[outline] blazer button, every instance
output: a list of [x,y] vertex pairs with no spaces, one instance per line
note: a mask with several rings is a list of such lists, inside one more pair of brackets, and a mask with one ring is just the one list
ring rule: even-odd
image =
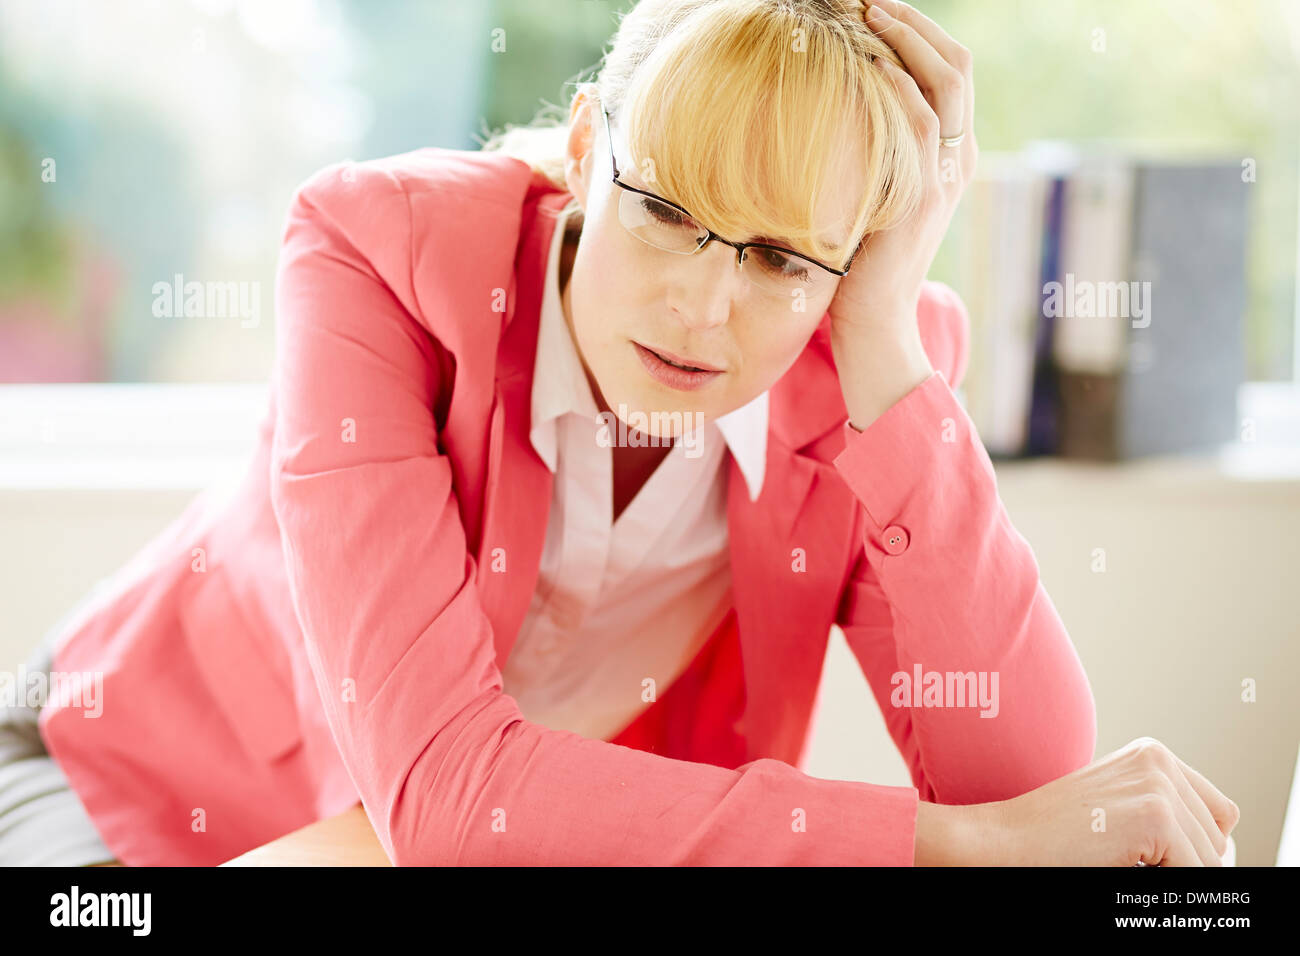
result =
[[883,543],[885,551],[892,555],[902,554],[907,548],[909,544],[909,537],[907,531],[900,526],[890,525],[883,531]]

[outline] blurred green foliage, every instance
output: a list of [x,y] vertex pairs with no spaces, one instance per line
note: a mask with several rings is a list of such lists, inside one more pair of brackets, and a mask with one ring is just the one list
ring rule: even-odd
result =
[[[65,315],[72,302],[73,251],[71,229],[53,215],[47,191],[31,188],[34,178],[39,181],[41,158],[34,155],[27,142],[15,134],[11,126],[0,119],[0,208],[5,212],[0,219],[0,302],[31,296],[50,304],[56,314]],[[11,101],[2,108],[12,107]]]

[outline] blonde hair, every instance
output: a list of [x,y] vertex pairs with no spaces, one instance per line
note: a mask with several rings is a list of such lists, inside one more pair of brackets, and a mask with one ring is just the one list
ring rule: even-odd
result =
[[[884,56],[901,66],[898,56],[865,26],[862,0],[640,0],[621,20],[593,84],[599,103],[621,127],[632,157],[652,158],[651,189],[687,209],[725,237],[738,239],[751,235],[783,238],[831,265],[844,263],[859,238],[897,223],[916,209],[923,183],[920,148],[900,95],[873,57]],[[823,244],[814,219],[836,165],[828,161],[847,135],[859,137],[865,191],[851,217],[848,245]],[[486,140],[481,149],[515,156],[563,190],[568,121],[542,114],[529,125],[510,127]]]

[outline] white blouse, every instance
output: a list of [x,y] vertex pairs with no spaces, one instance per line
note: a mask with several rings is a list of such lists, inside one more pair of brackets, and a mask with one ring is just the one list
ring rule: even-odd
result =
[[693,452],[678,441],[622,513],[612,522],[612,449],[598,442],[597,407],[561,307],[558,270],[567,214],[556,224],[548,261],[531,398],[531,442],[555,477],[537,587],[503,673],[504,688],[531,722],[597,739],[613,739],[684,671],[732,606],[726,513],[728,449],[736,459],[752,501],[760,494],[764,475],[768,421],[768,393],[705,425]]

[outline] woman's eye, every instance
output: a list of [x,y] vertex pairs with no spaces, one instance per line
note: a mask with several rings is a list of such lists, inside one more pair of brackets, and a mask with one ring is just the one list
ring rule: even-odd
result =
[[760,259],[765,268],[783,278],[801,281],[809,281],[809,272],[807,266],[799,260],[769,249],[762,249]]
[[642,207],[655,219],[665,224],[674,225],[686,225],[689,221],[676,210],[657,201],[647,197],[642,199]]

